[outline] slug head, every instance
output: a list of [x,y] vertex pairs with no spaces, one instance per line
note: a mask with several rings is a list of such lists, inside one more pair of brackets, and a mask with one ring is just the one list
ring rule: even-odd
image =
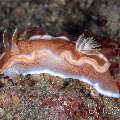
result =
[[17,46],[16,42],[17,44],[17,37],[18,33],[16,28],[15,32],[14,32],[11,40],[9,40],[8,34],[6,30],[3,32],[3,40],[4,52],[1,54],[0,59],[0,73],[4,72],[4,70],[6,67],[6,66],[11,58],[15,55],[16,55],[18,51]]

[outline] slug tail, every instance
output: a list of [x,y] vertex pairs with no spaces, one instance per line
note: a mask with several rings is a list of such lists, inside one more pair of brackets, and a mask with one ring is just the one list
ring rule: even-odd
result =
[[[118,83],[116,82],[109,82],[107,85],[103,84],[97,83],[94,85],[95,89],[101,94],[109,97],[120,98],[120,88],[118,87]],[[119,84],[120,84],[120,83],[119,82]]]

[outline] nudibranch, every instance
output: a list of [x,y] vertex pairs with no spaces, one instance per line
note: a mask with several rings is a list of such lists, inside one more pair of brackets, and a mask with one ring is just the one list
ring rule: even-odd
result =
[[8,37],[8,35],[6,31],[4,31],[3,36],[3,41],[5,50],[2,54],[0,58],[0,74],[4,73],[4,74],[9,76],[12,77],[17,74],[24,74],[22,75],[30,74],[34,74],[47,73],[54,76],[58,76],[64,78],[70,78],[77,79],[79,80],[87,83],[94,87],[100,94],[111,97],[120,98],[120,86],[119,81],[114,80],[109,71],[110,64],[106,57],[95,49],[97,47],[99,47],[95,41],[92,37],[85,38],[82,34],[78,39],[76,43],[70,41],[67,37],[63,36],[57,37],[53,37],[49,35],[41,35],[33,36],[25,40],[18,40],[18,32],[16,29],[12,36],[11,43]]

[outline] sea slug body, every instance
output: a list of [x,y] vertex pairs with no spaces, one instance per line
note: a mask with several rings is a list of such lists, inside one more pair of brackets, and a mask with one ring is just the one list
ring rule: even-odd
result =
[[12,79],[14,76],[14,74],[24,74],[22,75],[31,74],[35,74],[46,73],[50,74],[54,76],[58,76],[64,78],[68,78],[79,79],[79,80],[87,83],[94,87],[100,94],[111,97],[120,98],[120,89],[118,86],[119,82],[116,82],[111,75],[109,71],[110,64],[106,57],[102,54],[98,52],[94,49],[100,46],[95,42],[96,41],[92,38],[85,38],[82,34],[77,40],[76,44],[70,41],[67,37],[63,36],[57,37],[53,37],[49,35],[41,35],[33,36],[26,40],[17,40],[18,33],[16,29],[15,31],[11,41],[11,45],[8,41],[8,36],[6,31],[4,31],[3,36],[4,46],[5,50],[3,54],[1,55],[0,60],[0,73],[5,73],[3,74],[10,76]]

